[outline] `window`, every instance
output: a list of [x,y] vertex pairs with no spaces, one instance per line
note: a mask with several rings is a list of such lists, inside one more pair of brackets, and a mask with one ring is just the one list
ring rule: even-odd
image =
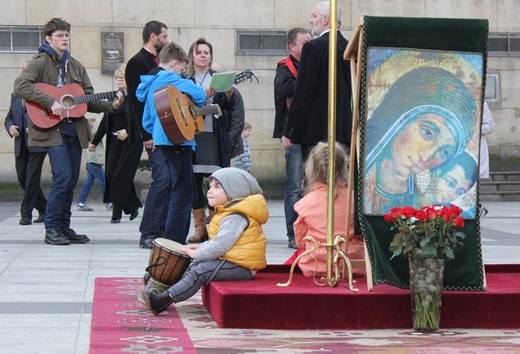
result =
[[286,32],[282,31],[243,31],[237,30],[237,54],[254,55],[287,55]]
[[488,55],[496,57],[499,56],[520,56],[520,33],[490,33],[488,37]]
[[0,52],[21,52],[36,53],[38,46],[42,43],[43,37],[43,27],[16,26],[0,26]]
[[499,99],[499,74],[497,73],[491,73],[493,74],[488,73],[486,76],[485,98],[486,101],[491,102],[497,102]]

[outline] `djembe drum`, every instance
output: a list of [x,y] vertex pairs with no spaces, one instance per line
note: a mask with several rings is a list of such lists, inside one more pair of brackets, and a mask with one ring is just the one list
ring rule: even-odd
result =
[[150,255],[149,265],[146,269],[147,272],[144,277],[145,285],[145,290],[154,293],[165,291],[172,285],[179,281],[189,266],[192,259],[186,253],[181,250],[181,244],[171,240],[163,238],[158,238],[153,241],[153,246]]

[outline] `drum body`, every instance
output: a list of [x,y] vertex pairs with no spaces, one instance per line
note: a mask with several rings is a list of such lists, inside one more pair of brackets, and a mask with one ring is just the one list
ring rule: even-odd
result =
[[163,238],[158,238],[153,241],[153,247],[150,256],[149,265],[146,270],[155,281],[170,286],[179,281],[187,269],[191,261],[191,258],[181,250],[182,245],[174,241]]

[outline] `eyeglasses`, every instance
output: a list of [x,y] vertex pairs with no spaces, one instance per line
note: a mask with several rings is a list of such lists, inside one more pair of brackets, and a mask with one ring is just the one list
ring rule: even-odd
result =
[[125,80],[125,77],[123,76],[119,76],[115,78],[118,80]]
[[311,19],[314,19],[318,17],[322,17],[326,15],[317,14],[313,13],[311,15]]
[[54,34],[50,35],[58,38],[71,38],[70,34],[66,33],[68,34],[56,34],[56,35]]

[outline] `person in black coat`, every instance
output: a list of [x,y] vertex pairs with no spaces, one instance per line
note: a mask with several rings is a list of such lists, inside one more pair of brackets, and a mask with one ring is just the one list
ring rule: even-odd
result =
[[148,162],[152,172],[152,182],[145,202],[145,206],[139,230],[141,234],[139,244],[141,248],[151,249],[155,238],[164,236],[165,222],[169,204],[170,186],[170,177],[167,165],[160,152],[155,150],[151,134],[145,131],[142,125],[142,118],[145,104],[137,100],[136,91],[140,81],[141,75],[146,75],[158,65],[158,54],[164,45],[168,44],[167,33],[167,27],[164,23],[157,21],[149,21],[144,27],[142,32],[143,46],[139,52],[128,61],[125,72],[125,76],[128,92],[130,125],[129,126],[129,143],[142,142],[148,154]]
[[[295,89],[282,139],[283,147],[289,147],[293,144],[300,144],[302,148],[302,155],[305,162],[310,150],[319,142],[328,140],[328,127],[329,53],[330,7],[330,2],[320,2],[311,16],[312,34],[318,37],[303,45]],[[352,124],[352,113],[351,102],[352,96],[350,63],[342,58],[348,44],[347,40],[339,31],[343,11],[338,6],[337,15],[338,23],[336,65],[337,69],[336,94],[336,141],[350,147]]]
[[20,210],[21,219],[19,220],[20,225],[28,225],[32,224],[32,212],[35,207],[38,211],[39,217],[33,221],[36,223],[43,223],[46,209],[47,200],[41,188],[40,183],[43,162],[47,154],[45,148],[39,147],[28,147],[28,135],[27,130],[29,122],[25,108],[25,103],[22,99],[12,95],[11,100],[10,107],[4,123],[6,129],[10,136],[14,138],[15,166],[18,180],[24,192]]
[[[134,183],[134,179],[143,149],[142,143],[130,141],[128,132],[130,129],[128,101],[124,101],[117,111],[112,113],[105,113],[93,138],[89,146],[89,151],[95,151],[96,147],[106,134],[105,169],[105,192],[103,198],[104,203],[113,203],[111,223],[119,223],[121,219],[123,211],[132,218],[142,206],[141,202],[137,195]],[[115,71],[118,89],[125,90],[127,87],[125,80],[125,67],[124,65]]]

